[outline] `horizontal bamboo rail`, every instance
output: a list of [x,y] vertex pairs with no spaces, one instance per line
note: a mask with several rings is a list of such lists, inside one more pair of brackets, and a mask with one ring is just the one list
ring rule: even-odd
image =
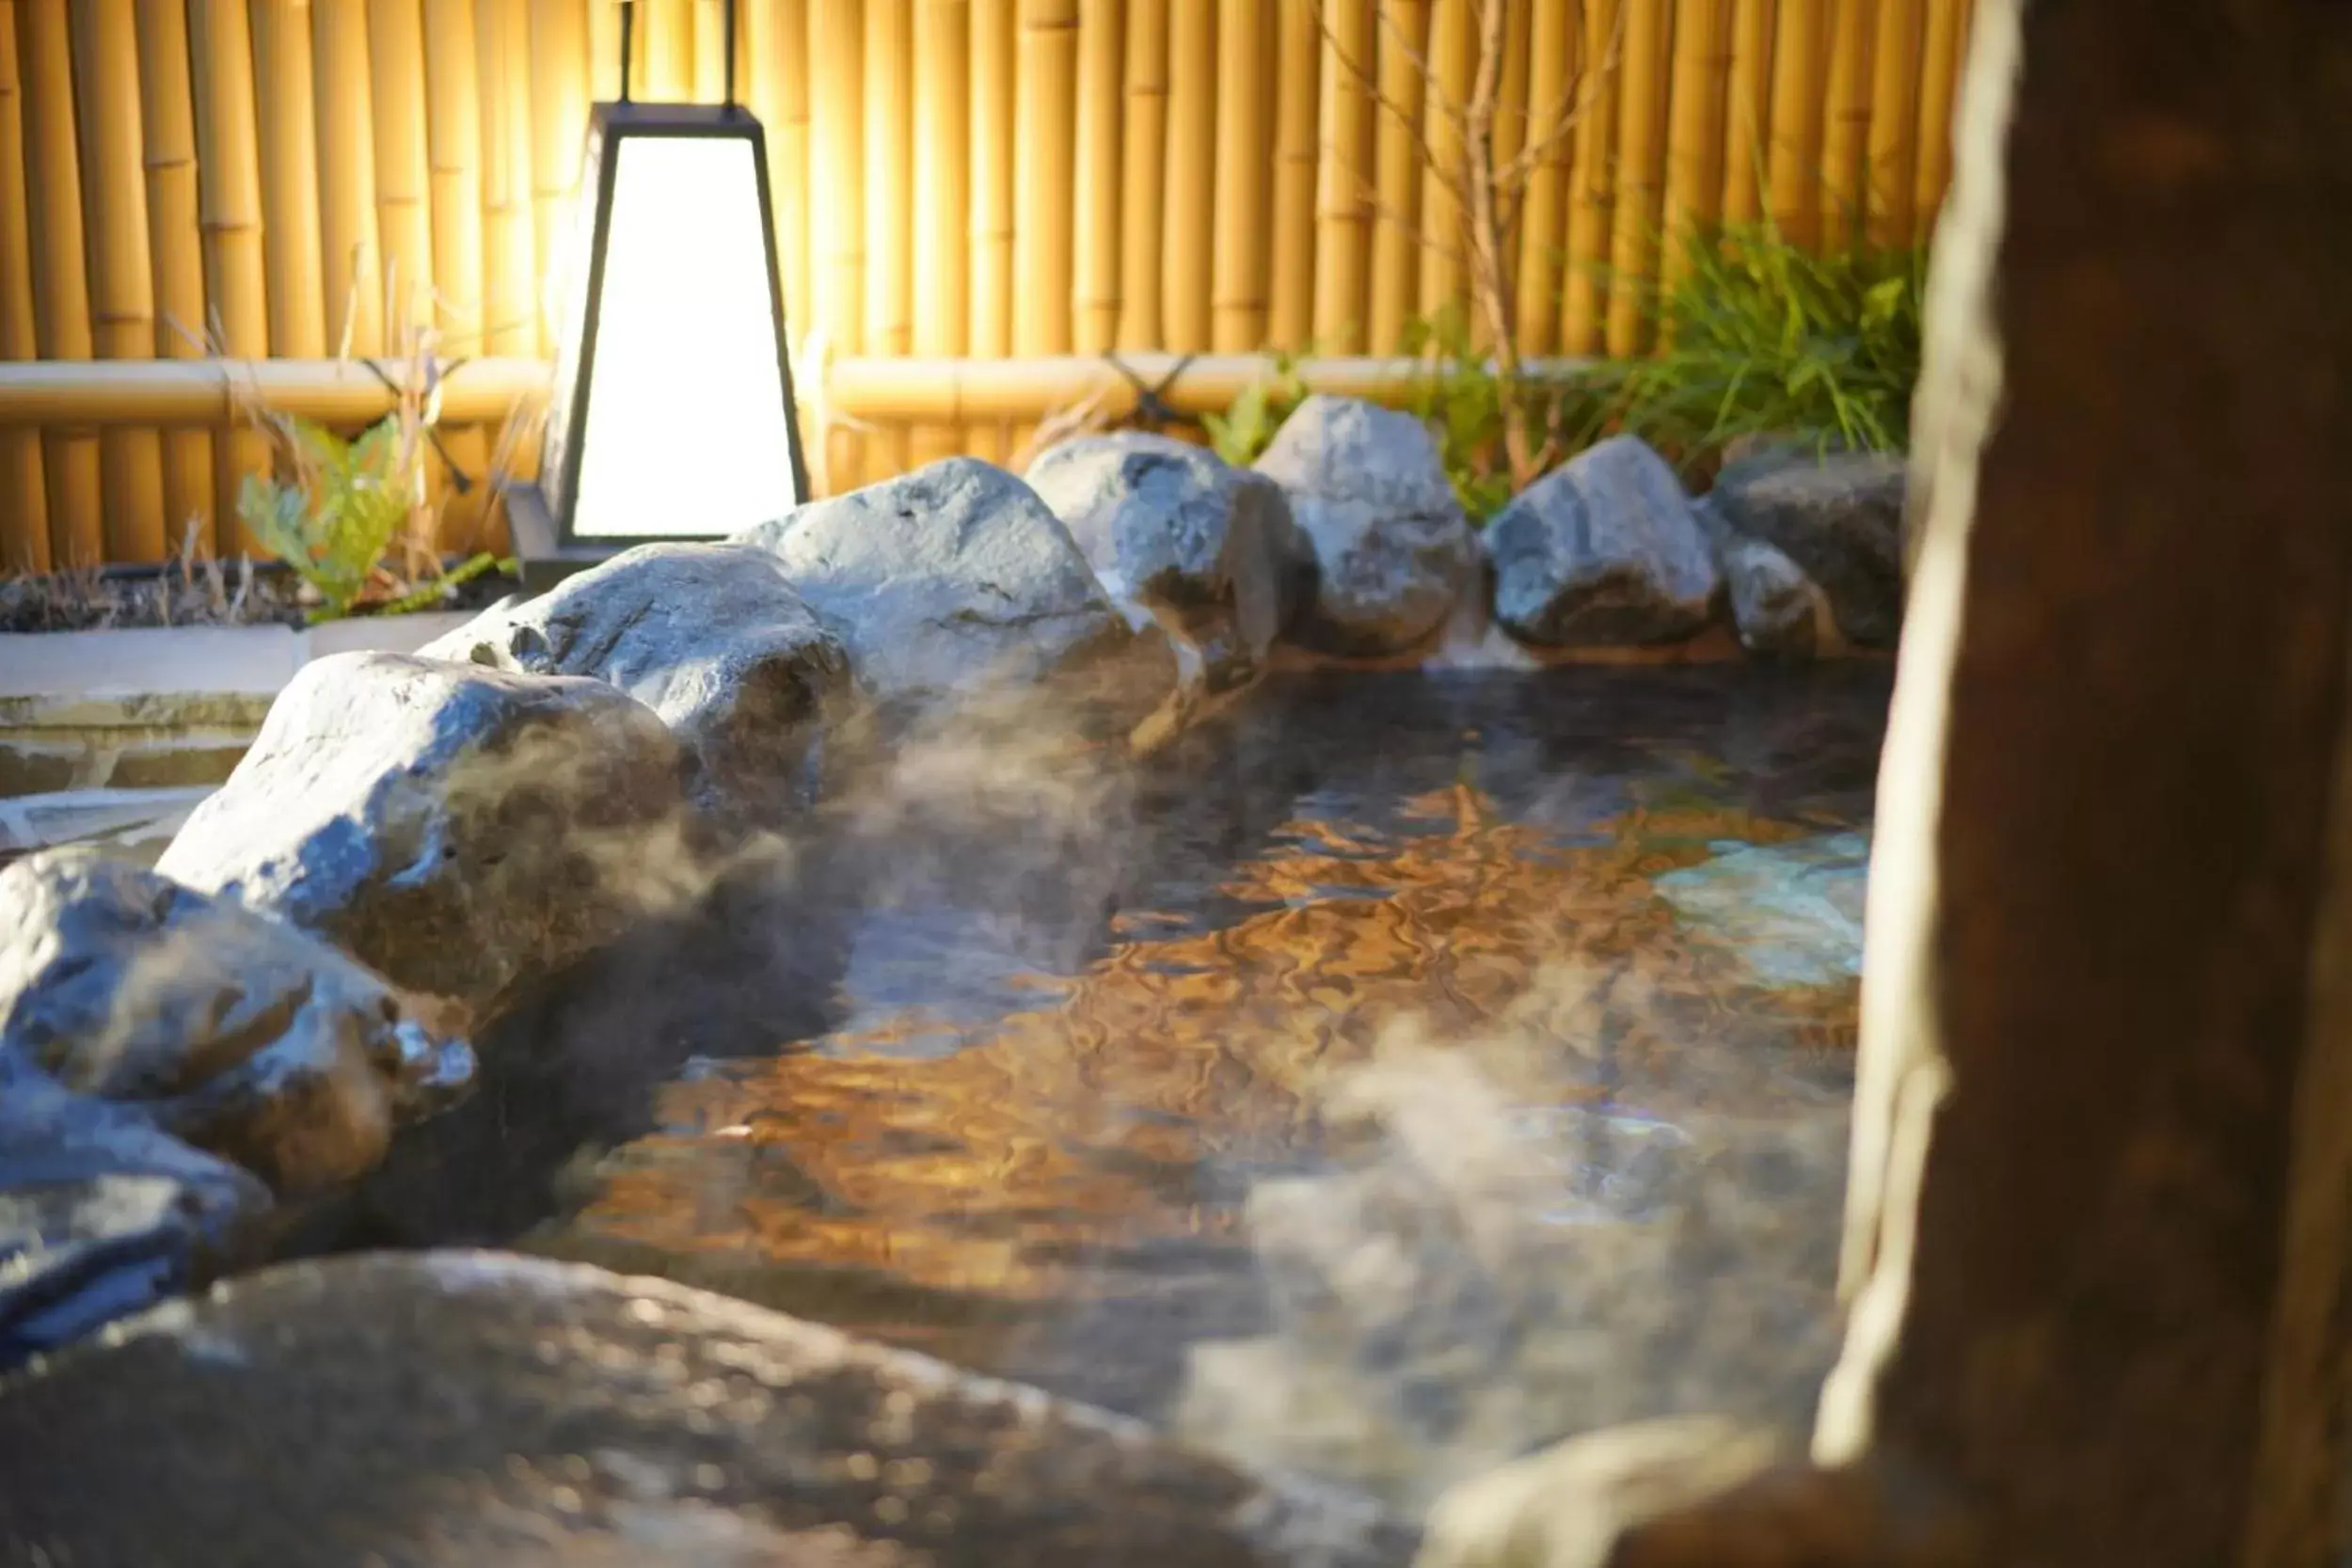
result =
[[[1106,419],[1133,415],[1139,403],[1130,375],[1154,386],[1168,382],[1161,399],[1171,411],[1191,415],[1223,410],[1248,387],[1278,372],[1273,356],[1143,353],[1118,356],[1057,356],[1009,358],[868,356],[835,360],[825,369],[822,400],[834,413],[862,420],[948,423],[988,420],[1036,420],[1063,407],[1092,403]],[[235,419],[241,388],[280,413],[334,427],[361,426],[391,412],[405,362],[323,360],[157,360],[0,362],[0,428],[68,422],[83,427],[215,425]],[[440,393],[442,420],[459,426],[491,424],[544,402],[551,378],[547,361],[511,357],[469,360],[445,373]],[[1293,360],[1288,372],[1308,390],[1393,404],[1408,398],[1429,372],[1425,361],[1405,356],[1326,356]],[[1539,380],[1572,381],[1592,360],[1556,357],[1525,361],[1521,372]]]
[[[1197,349],[1167,396],[1184,413],[1216,410],[1271,367],[1254,349],[1307,354],[1309,386],[1395,401],[1417,372],[1398,355],[1422,318],[1465,298],[1461,117],[1471,82],[1495,81],[1494,155],[1526,171],[1502,247],[1518,352],[1549,368],[1648,348],[1662,227],[1765,214],[1808,244],[1926,235],[1949,174],[1948,124],[1968,0],[1508,0],[1500,63],[1487,72],[1477,0],[745,0],[737,37],[737,86],[765,123],[789,335],[810,362],[799,384],[819,486],[837,491],[955,449],[1010,460],[1033,427],[1130,418],[1139,401],[1127,375],[1093,355],[1109,345],[1148,384]],[[564,221],[584,106],[619,85],[617,0],[0,0],[0,571],[169,548],[266,456],[226,378],[279,411],[354,425],[389,408],[382,382],[338,354],[381,352],[395,378],[413,325],[437,328],[445,356],[481,355],[447,379],[444,448],[462,470],[486,472],[496,426],[541,398],[573,227]],[[637,9],[635,96],[716,96],[724,52],[717,0],[648,0]],[[449,541],[496,538],[477,484],[444,517]]]

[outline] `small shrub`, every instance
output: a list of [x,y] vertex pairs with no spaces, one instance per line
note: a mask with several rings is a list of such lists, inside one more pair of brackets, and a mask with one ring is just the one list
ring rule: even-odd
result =
[[1611,426],[1637,434],[1687,465],[1712,460],[1735,437],[1766,435],[1807,439],[1817,447],[1898,451],[1907,442],[1911,395],[1919,369],[1926,255],[1924,248],[1865,246],[1819,257],[1789,242],[1768,221],[1692,233],[1685,241],[1690,262],[1681,277],[1654,306],[1662,347],[1650,358],[1606,367],[1599,377]]
[[1222,416],[1213,413],[1202,416],[1202,424],[1217,455],[1230,465],[1238,467],[1250,466],[1263,454],[1284,421],[1308,395],[1296,373],[1297,356],[1279,350],[1273,354],[1274,374],[1249,382]]
[[237,502],[238,516],[265,548],[286,562],[320,594],[326,617],[348,614],[377,581],[380,563],[423,500],[424,471],[417,445],[404,441],[399,419],[390,415],[351,442],[308,420],[280,416],[273,420],[284,449],[289,478],[250,473],[242,481]]

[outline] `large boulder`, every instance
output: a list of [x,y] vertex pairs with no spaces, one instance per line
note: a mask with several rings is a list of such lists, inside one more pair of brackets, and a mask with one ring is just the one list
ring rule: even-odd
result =
[[280,1195],[307,1194],[361,1175],[381,1160],[394,1128],[444,1108],[469,1084],[475,1064],[466,1044],[437,1037],[408,1017],[386,983],[320,941],[246,907],[181,886],[151,870],[82,853],[52,850],[0,869],[0,1053],[31,1063],[68,1090],[138,1106],[173,1135],[257,1172]]
[[1066,528],[1019,477],[978,460],[956,456],[840,497],[814,502],[740,537],[773,554],[801,595],[847,645],[860,683],[889,710],[911,713],[982,690],[1017,692],[1047,685],[1103,704],[1105,711],[1130,725],[1168,700],[1177,669],[1166,638],[1156,626],[1134,627],[1107,594]]
[[1069,530],[1107,592],[1155,615],[1200,652],[1210,689],[1227,689],[1250,678],[1313,592],[1313,547],[1295,525],[1281,489],[1260,474],[1232,467],[1199,446],[1157,434],[1121,432],[1076,438],[1052,447],[1033,463],[1024,477]]
[[532,599],[498,606],[419,651],[421,657],[469,662],[529,674],[587,676],[611,683],[654,710],[683,742],[694,770],[694,793],[707,805],[761,805],[806,799],[816,791],[826,721],[842,710],[852,689],[847,652],[802,601],[772,554],[744,546],[663,543],[634,547]]
[[1738,532],[1723,520],[1710,496],[1695,501],[1692,509],[1708,536],[1724,585],[1735,631],[1744,649],[1766,657],[1801,658],[1830,652],[1838,638],[1826,595],[1787,554],[1766,541]]
[[1902,458],[1886,454],[1833,451],[1820,454],[1791,448],[1767,446],[1724,467],[1709,496],[1724,522],[1740,534],[1766,542],[1781,551],[1824,592],[1842,638],[1864,647],[1891,647],[1899,633],[1904,589],[1902,538],[1906,471]]
[[186,1561],[192,1541],[217,1568],[385,1561],[503,1563],[739,1562],[1084,1568],[1373,1568],[1409,1560],[1413,1535],[1350,1497],[1244,1475],[1134,1423],[713,1294],[584,1267],[485,1253],[356,1256],[276,1268],[230,1282],[191,1307],[152,1313],[0,1387],[0,1558],[85,1563]]
[[1286,420],[1254,468],[1281,487],[1314,552],[1317,586],[1299,635],[1302,641],[1341,655],[1383,655],[1415,648],[1439,633],[1461,594],[1474,588],[1479,568],[1478,544],[1449,481],[1436,443],[1418,419],[1352,399],[1318,394],[1306,399]]
[[[108,1322],[184,1291],[248,1256],[271,1199],[257,1178],[172,1139],[135,1110],[70,1093],[21,1059],[0,1053],[0,1370],[85,1337]],[[13,1558],[24,1548],[11,1542],[0,1553]]]
[[1565,647],[1643,645],[1684,641],[1701,630],[1710,618],[1720,580],[1707,536],[1671,467],[1640,438],[1623,436],[1598,442],[1531,485],[1495,516],[1486,534],[1494,571],[1496,620],[1512,635],[1531,644]]
[[405,656],[353,652],[307,664],[279,695],[255,742],[225,785],[198,808],[157,863],[161,872],[193,888],[223,894],[326,938],[402,988],[434,1000],[442,1018],[471,1022],[495,1012],[523,986],[608,941],[675,882],[682,768],[678,745],[658,716],[612,686],[585,678],[532,676]]

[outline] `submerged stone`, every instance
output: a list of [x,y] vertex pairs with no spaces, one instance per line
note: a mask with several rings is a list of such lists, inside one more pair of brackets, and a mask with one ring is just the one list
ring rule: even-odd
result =
[[1659,876],[1653,884],[1681,918],[1735,945],[1762,984],[1776,989],[1804,989],[1858,978],[1861,972],[1864,907],[1869,849],[1867,834],[1846,832],[1771,846],[1732,846],[1705,863]]
[[640,703],[599,680],[526,675],[405,656],[354,652],[307,664],[278,696],[256,741],[227,784],[196,810],[157,864],[183,884],[224,895],[328,939],[402,988],[442,1001],[471,1019],[493,1013],[520,988],[617,935],[647,901],[669,894],[679,866],[674,832],[682,801],[680,750],[661,721]]
[[588,676],[608,682],[651,708],[684,744],[693,766],[696,792],[707,804],[765,806],[814,794],[827,721],[844,707],[852,691],[848,653],[803,602],[771,553],[741,546],[661,543],[634,547],[534,598],[496,608],[419,651],[421,657],[464,661],[531,674]]
[[0,870],[0,1053],[35,1066],[67,1090],[133,1106],[182,1139],[254,1170],[280,1195],[306,1194],[363,1174],[382,1158],[395,1127],[443,1109],[471,1080],[474,1063],[465,1043],[437,1038],[411,1018],[384,981],[317,939],[231,901],[185,888],[151,870],[72,851],[49,851]]
[[1486,531],[1487,549],[1495,569],[1495,617],[1514,637],[1534,644],[1565,647],[1656,644],[1685,640],[1706,627],[1720,582],[1708,538],[1671,467],[1640,438],[1621,436],[1596,444],[1529,486],[1496,516]]
[[1251,1477],[1164,1440],[1138,1424],[728,1299],[659,1281],[493,1253],[360,1256],[276,1268],[225,1284],[204,1300],[128,1323],[115,1342],[84,1346],[0,1388],[0,1555],[87,1562],[174,1560],[196,1537],[220,1568],[337,1561],[502,1560],[522,1530],[543,1563],[675,1560],[682,1544],[730,1545],[766,1561],[962,1565],[1369,1568],[1409,1561],[1413,1536],[1353,1497]]
[[1064,525],[1019,477],[978,460],[956,456],[843,496],[816,501],[741,537],[774,555],[800,595],[847,644],[856,674],[867,690],[891,708],[914,712],[983,689],[1016,691],[1046,686],[1101,704],[1130,726],[1166,701],[1175,683],[1175,660],[1158,627],[1136,628],[1114,604]]
[[1316,570],[1315,592],[1297,636],[1311,645],[1342,655],[1388,655],[1415,648],[1440,631],[1459,596],[1475,586],[1479,546],[1449,481],[1436,443],[1419,420],[1360,401],[1319,394],[1308,398],[1292,413],[1254,468],[1282,487],[1296,523],[1312,546]]

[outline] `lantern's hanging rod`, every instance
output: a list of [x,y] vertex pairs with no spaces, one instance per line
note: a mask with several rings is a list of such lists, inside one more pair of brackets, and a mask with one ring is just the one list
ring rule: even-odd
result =
[[[735,0],[725,0],[723,9],[723,105],[729,111],[737,107],[737,27]],[[624,103],[631,102],[631,66],[633,48],[635,0],[620,0],[619,49],[620,53],[619,101]]]

